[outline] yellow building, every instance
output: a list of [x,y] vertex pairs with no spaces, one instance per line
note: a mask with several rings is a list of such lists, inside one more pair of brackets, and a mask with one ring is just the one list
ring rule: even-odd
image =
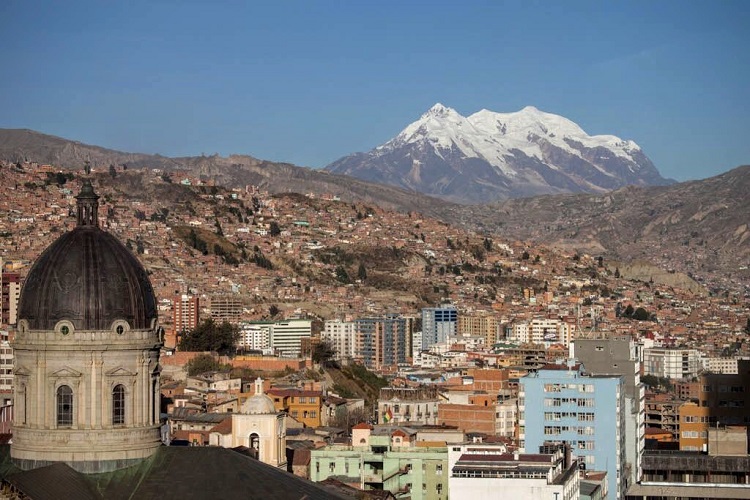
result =
[[693,402],[686,402],[679,407],[679,444],[680,450],[687,451],[698,451],[703,450],[708,441],[709,417],[709,408],[700,406]]
[[322,393],[310,390],[288,389],[270,389],[267,393],[272,400],[277,411],[283,411],[296,420],[302,423],[307,427],[317,427],[321,426]]

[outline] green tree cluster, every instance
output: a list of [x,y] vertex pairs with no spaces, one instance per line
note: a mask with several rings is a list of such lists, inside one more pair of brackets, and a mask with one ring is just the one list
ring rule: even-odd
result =
[[194,229],[191,228],[190,232],[188,236],[190,246],[199,251],[204,255],[208,255],[208,246],[207,242],[198,236]]
[[346,270],[343,266],[340,265],[335,269],[336,279],[342,283],[347,284],[351,283],[351,279],[348,274]]
[[186,333],[182,338],[178,347],[182,351],[190,351],[194,352],[209,351],[215,351],[222,355],[231,355],[235,353],[236,349],[236,344],[240,335],[238,327],[226,321],[219,323],[215,322],[212,317],[200,323],[196,328]]
[[313,350],[312,354],[312,358],[313,362],[320,364],[323,366],[330,366],[335,355],[336,351],[328,341],[322,341],[317,344]]

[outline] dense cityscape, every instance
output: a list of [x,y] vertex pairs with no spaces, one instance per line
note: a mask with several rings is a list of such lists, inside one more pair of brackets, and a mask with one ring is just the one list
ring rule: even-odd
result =
[[[748,397],[750,358],[748,298],[737,291],[710,295],[696,283],[687,290],[657,281],[630,279],[608,256],[573,253],[465,230],[415,213],[400,213],[313,193],[270,194],[251,185],[231,190],[185,172],[97,165],[73,172],[29,162],[5,162],[0,165],[0,182],[6,189],[0,204],[0,247],[2,262],[2,379],[4,431],[9,440],[14,409],[14,380],[20,373],[12,349],[18,329],[18,300],[32,264],[53,240],[76,225],[76,209],[90,177],[98,195],[98,226],[116,236],[145,267],[157,301],[161,346],[161,441],[174,446],[241,448],[253,458],[346,495],[364,494],[376,498],[469,498],[498,487],[523,498],[647,498],[658,496],[741,498],[748,481]],[[23,491],[12,481],[5,491]]]

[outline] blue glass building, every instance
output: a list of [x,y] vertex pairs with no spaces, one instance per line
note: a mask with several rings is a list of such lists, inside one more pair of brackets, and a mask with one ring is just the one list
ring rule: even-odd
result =
[[[432,345],[446,342],[448,337],[456,335],[457,329],[457,310],[454,305],[444,304],[439,307],[427,308],[422,308],[422,343],[421,350],[428,350]],[[415,346],[414,349],[420,351],[419,346]]]

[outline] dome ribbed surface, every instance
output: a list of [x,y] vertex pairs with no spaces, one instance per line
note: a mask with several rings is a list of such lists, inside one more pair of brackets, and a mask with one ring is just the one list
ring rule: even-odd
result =
[[105,330],[110,328],[115,320],[126,320],[132,329],[146,329],[152,327],[152,320],[157,317],[154,292],[145,270],[137,259],[117,238],[95,226],[80,226],[64,234],[48,247],[35,263],[29,273],[22,289],[19,302],[19,320],[27,320],[30,330],[52,330],[59,320],[70,320],[78,330]]
[[245,414],[272,414],[277,413],[273,402],[270,397],[264,394],[256,394],[245,401],[242,406],[240,413]]

